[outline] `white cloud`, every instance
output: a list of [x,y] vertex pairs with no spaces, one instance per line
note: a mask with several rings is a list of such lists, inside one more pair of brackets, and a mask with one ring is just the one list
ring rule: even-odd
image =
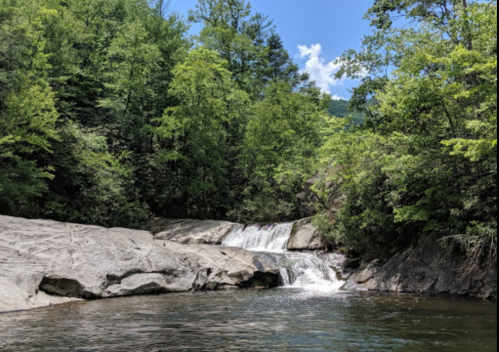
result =
[[[337,80],[334,75],[339,71],[340,65],[332,61],[327,64],[322,56],[322,47],[320,43],[309,47],[305,46],[299,46],[300,56],[302,58],[308,58],[306,65],[305,70],[316,83],[324,92],[331,94],[331,87],[343,84],[343,79]],[[333,96],[333,99],[339,100],[343,98],[338,96]]]
[[346,99],[338,95],[332,95],[332,99],[335,100],[346,100]]

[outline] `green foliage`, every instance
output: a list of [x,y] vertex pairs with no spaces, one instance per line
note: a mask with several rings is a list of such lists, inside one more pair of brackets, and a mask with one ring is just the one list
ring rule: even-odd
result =
[[309,76],[299,73],[299,68],[292,60],[289,54],[284,48],[281,38],[267,17],[259,13],[252,14],[250,4],[244,0],[199,0],[195,9],[190,11],[189,19],[193,22],[203,24],[203,28],[198,38],[200,42],[208,48],[218,52],[222,58],[228,62],[228,69],[232,74],[235,81],[255,99],[261,99],[262,91],[270,82],[283,81],[295,87],[306,81]]
[[5,3],[0,13],[0,68],[0,212],[8,214],[29,214],[31,201],[46,190],[46,182],[53,177],[51,165],[41,165],[37,159],[38,155],[51,153],[51,143],[58,138],[57,123],[59,115],[55,107],[55,94],[48,85],[44,71],[49,68],[48,56],[42,52],[47,42],[40,38],[40,32],[44,19],[52,17],[53,13],[43,8],[38,14],[31,14],[32,26],[27,25],[28,18],[16,19],[20,14],[15,1]]
[[[436,231],[461,244],[471,258],[470,265],[478,265],[482,259],[496,261],[497,225],[497,33],[497,6],[490,3],[472,2],[449,7],[448,12],[440,13],[436,2],[419,2],[378,1],[369,13],[378,31],[365,41],[366,50],[359,53],[349,52],[343,59],[343,73],[355,74],[362,70],[368,74],[354,96],[353,106],[364,108],[369,96],[374,94],[374,105],[366,109],[369,117],[364,127],[351,132],[346,130],[344,121],[333,119],[328,130],[329,138],[322,150],[323,166],[329,170],[335,170],[327,177],[341,184],[347,200],[337,217],[337,225],[359,251],[376,256],[389,256],[417,240],[426,233]],[[395,29],[390,19],[395,10],[405,14],[410,19],[417,19],[419,25],[402,29]],[[395,66],[392,76],[379,80],[376,75],[388,64]]]
[[334,246],[344,243],[345,239],[344,235],[345,233],[344,229],[337,222],[337,219],[330,217],[327,213],[321,212],[323,213],[319,213],[313,217],[312,223],[326,239],[328,243]]
[[[356,250],[370,256],[391,256],[430,232],[440,232],[445,242],[460,246],[469,255],[468,269],[497,258],[497,10],[496,2],[435,0],[425,1],[376,0],[368,15],[375,32],[364,39],[362,51],[349,50],[339,61],[343,66],[338,75],[361,79],[350,102],[332,101],[301,74],[268,17],[254,12],[245,0],[199,0],[189,19],[203,26],[198,36],[188,37],[189,25],[176,13],[168,13],[167,1],[125,0],[24,0],[0,0],[0,213],[111,226],[138,227],[150,216],[229,219],[241,222],[294,220],[300,215],[297,194],[303,192],[305,181],[314,175],[325,175],[314,187],[320,199],[321,213],[313,220],[332,242],[345,241]],[[344,199],[343,204],[327,204],[333,199]],[[337,197],[339,186],[344,196]]]
[[241,202],[239,206],[229,214],[234,219],[240,221],[246,219],[254,221],[263,221],[271,219],[277,221],[292,219],[296,217],[297,203],[296,196],[301,190],[305,180],[311,176],[315,170],[316,150],[321,145],[320,130],[327,118],[325,107],[330,103],[330,98],[323,95],[316,89],[300,92],[294,92],[289,84],[282,82],[277,82],[268,87],[265,92],[265,99],[254,104],[244,139],[239,167],[244,171],[242,184],[235,191]]
[[163,164],[168,164],[183,174],[179,185],[179,199],[186,199],[185,210],[200,208],[207,213],[194,215],[223,216],[227,209],[225,201],[229,187],[229,164],[231,152],[234,147],[230,142],[240,133],[239,128],[243,124],[249,102],[249,98],[245,92],[238,89],[226,67],[227,63],[215,52],[204,48],[199,48],[192,51],[185,62],[175,68],[170,93],[180,104],[167,109],[162,119],[157,120],[162,124],[156,131],[161,138],[170,140],[172,147],[158,151],[158,161]]
[[171,70],[181,58],[188,42],[185,36],[186,26],[174,15],[164,19],[144,1],[127,0],[53,1],[34,1],[0,0],[0,213],[31,217],[48,217],[58,220],[109,225],[136,226],[148,216],[148,207],[138,194],[144,184],[135,182],[136,177],[154,174],[154,165],[139,169],[140,155],[154,154],[154,133],[149,124],[152,118],[160,115],[171,102],[164,98],[156,98],[166,90]]
[[257,64],[262,47],[254,44],[258,35],[262,35],[265,30],[270,24],[260,20],[260,26],[256,28],[252,25],[259,20],[258,15],[251,17],[251,6],[244,0],[200,0],[195,9],[190,11],[189,19],[193,22],[203,24],[203,28],[198,39],[208,48],[218,52],[223,59],[227,61],[228,65],[228,69],[232,74],[235,80],[239,83],[241,88],[246,89],[249,93],[252,77],[252,68]]
[[124,154],[117,157],[111,154],[105,137],[84,129],[74,123],[70,123],[60,131],[60,143],[54,143],[54,153],[51,158],[45,161],[56,166],[54,182],[50,182],[48,191],[42,199],[38,199],[40,215],[44,217],[56,220],[74,222],[82,222],[92,224],[100,224],[111,227],[138,227],[148,219],[147,205],[139,203],[133,181],[133,168],[126,164],[130,155]]
[[[189,25],[178,14],[169,13],[168,1],[124,0],[95,0],[39,1],[0,0],[0,211],[7,214],[113,226],[140,226],[150,212],[157,216],[176,217],[225,218],[242,203],[255,210],[239,217],[243,222],[257,217],[263,221],[291,217],[297,212],[293,194],[313,168],[312,149],[320,144],[316,124],[306,122],[317,119],[321,99],[311,86],[298,91],[307,79],[293,62],[271,22],[263,14],[253,14],[248,3],[241,0],[201,0],[190,15],[191,21],[203,24],[203,28],[196,40],[202,45],[191,51],[193,39],[187,36]],[[258,121],[271,123],[267,108],[279,115],[276,128],[282,135],[275,145],[266,140],[268,152],[254,165],[246,161],[263,131],[255,127]],[[271,86],[279,87],[280,94],[273,93]]]

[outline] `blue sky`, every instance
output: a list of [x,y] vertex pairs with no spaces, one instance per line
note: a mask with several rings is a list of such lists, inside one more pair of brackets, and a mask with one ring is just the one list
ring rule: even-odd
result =
[[[332,62],[346,50],[350,48],[359,49],[363,36],[370,33],[369,22],[362,19],[364,14],[372,4],[374,0],[250,0],[254,10],[268,15],[273,19],[279,33],[283,38],[285,46],[303,70],[307,70],[323,90],[331,93],[334,97],[347,99],[350,97],[349,88],[356,86],[356,82],[348,80],[334,80],[333,75],[337,68]],[[187,17],[188,10],[196,5],[197,0],[172,0],[173,10]]]

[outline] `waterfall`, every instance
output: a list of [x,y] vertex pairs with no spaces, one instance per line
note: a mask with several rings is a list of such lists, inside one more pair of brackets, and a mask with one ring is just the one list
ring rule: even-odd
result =
[[222,244],[225,246],[242,248],[246,250],[273,253],[280,269],[281,282],[282,286],[292,288],[298,288],[310,291],[327,292],[331,292],[338,291],[345,283],[339,280],[336,273],[332,267],[333,263],[329,261],[329,257],[314,253],[299,253],[287,251],[287,245],[293,231],[294,223],[283,223],[285,224],[239,226],[235,228],[227,235]]
[[239,226],[232,230],[223,242],[224,246],[241,248],[252,251],[261,251],[278,253],[282,253],[286,251],[287,245],[295,223],[286,223],[284,224],[279,224],[260,226],[261,225]]
[[310,291],[325,292],[330,292],[339,291],[344,286],[345,282],[338,279],[337,275],[327,257],[312,253],[286,253],[284,262],[281,261],[280,266],[281,281],[284,287],[299,288]]

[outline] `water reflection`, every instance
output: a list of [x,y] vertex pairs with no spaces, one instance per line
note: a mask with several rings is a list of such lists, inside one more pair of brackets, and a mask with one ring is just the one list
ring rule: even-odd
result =
[[127,352],[132,351],[242,351],[275,351],[279,352],[302,351],[323,351],[346,352],[370,351],[455,352],[461,351],[490,352],[497,350],[497,304],[492,302],[478,302],[466,300],[362,293],[358,294],[345,293],[318,296],[297,291],[280,289],[272,291],[192,294],[129,298],[73,304],[20,313],[0,315],[0,352],[67,351]]

